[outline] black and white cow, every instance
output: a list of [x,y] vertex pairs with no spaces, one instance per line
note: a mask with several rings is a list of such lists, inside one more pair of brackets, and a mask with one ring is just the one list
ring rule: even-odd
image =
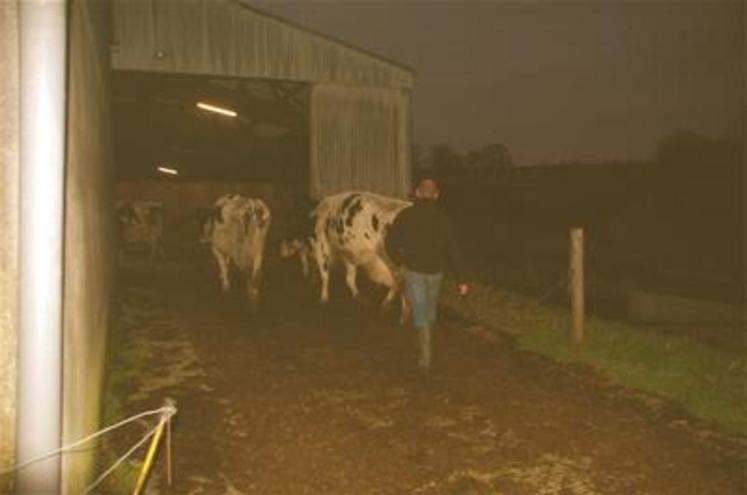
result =
[[402,323],[408,318],[409,307],[403,293],[400,272],[389,259],[385,250],[385,239],[389,227],[401,210],[412,204],[408,201],[367,192],[343,192],[324,198],[311,213],[314,226],[313,236],[310,243],[314,259],[318,267],[321,281],[321,301],[326,303],[329,299],[329,273],[333,262],[342,262],[346,271],[346,283],[354,298],[359,294],[356,281],[358,268],[362,269],[374,283],[389,288],[383,304],[387,307],[399,293],[402,304]]
[[313,258],[313,246],[311,238],[299,237],[292,237],[281,241],[280,247],[280,258],[290,258],[296,256],[299,258],[301,265],[303,277],[308,279],[311,273],[310,268],[310,262]]
[[294,208],[295,214],[289,215],[288,221],[286,227],[285,238],[281,241],[279,254],[281,258],[289,258],[297,256],[300,260],[303,277],[307,279],[314,273],[310,270],[312,260],[314,259],[313,243],[314,235],[314,225],[310,213],[319,204],[308,200],[299,200],[300,204]]
[[117,232],[120,245],[120,260],[124,259],[126,249],[131,246],[144,246],[148,251],[150,260],[154,261],[159,257],[164,257],[162,242],[164,223],[164,209],[161,203],[154,201],[121,201],[116,204]]
[[227,194],[216,200],[210,217],[203,229],[203,238],[208,239],[219,268],[219,275],[223,292],[230,291],[229,268],[235,266],[246,278],[247,295],[251,304],[256,304],[259,298],[262,267],[264,255],[265,243],[271,220],[270,210],[262,200],[234,194]]

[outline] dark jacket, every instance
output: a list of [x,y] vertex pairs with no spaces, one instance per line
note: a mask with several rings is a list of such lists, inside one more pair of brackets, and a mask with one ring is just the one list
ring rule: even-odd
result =
[[386,245],[388,254],[392,260],[410,270],[421,273],[444,273],[450,269],[458,281],[462,281],[464,273],[460,251],[451,222],[445,212],[437,206],[436,201],[417,201],[414,205],[403,210],[396,218],[387,235]]

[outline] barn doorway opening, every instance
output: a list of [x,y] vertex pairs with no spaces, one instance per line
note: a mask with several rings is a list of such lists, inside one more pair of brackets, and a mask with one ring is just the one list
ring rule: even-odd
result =
[[112,93],[116,194],[118,201],[154,201],[162,203],[168,219],[164,240],[168,252],[192,251],[199,236],[199,212],[208,208],[223,194],[236,193],[263,199],[273,212],[273,225],[268,242],[273,243],[287,234],[288,219],[306,199],[309,189],[309,107],[310,87],[309,83],[275,80],[200,76],[147,72],[115,70],[112,76]]
[[[117,178],[127,180],[159,177],[158,166],[170,166],[177,169],[182,180],[244,180],[298,184],[308,189],[308,115],[309,85],[303,82],[164,74],[115,70],[113,74],[113,104]],[[206,105],[235,112],[232,116],[214,111]]]

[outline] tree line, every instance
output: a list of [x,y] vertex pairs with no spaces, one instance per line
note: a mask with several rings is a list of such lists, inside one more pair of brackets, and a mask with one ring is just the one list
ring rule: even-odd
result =
[[[710,137],[684,128],[672,132],[659,139],[653,154],[644,161],[661,168],[662,172],[671,173],[675,169],[684,170],[696,168],[708,168],[712,170],[716,168],[743,167],[745,160],[745,137],[731,139]],[[510,168],[516,166],[507,145],[501,142],[495,142],[460,154],[447,144],[437,144],[428,149],[417,143],[412,145],[411,159],[412,167],[415,174],[427,172],[434,174],[452,175],[467,171],[480,171],[487,172]],[[584,165],[583,162],[563,162],[550,165]],[[608,165],[629,164],[639,164],[639,162],[632,162],[610,163]],[[588,163],[593,166],[599,163]]]

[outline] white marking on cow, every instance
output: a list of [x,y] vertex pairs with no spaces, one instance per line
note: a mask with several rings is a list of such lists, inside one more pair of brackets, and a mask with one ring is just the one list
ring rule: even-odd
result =
[[262,200],[244,197],[240,195],[228,194],[220,198],[215,202],[212,216],[207,223],[202,233],[210,239],[211,249],[218,264],[222,290],[226,292],[230,290],[229,268],[233,265],[246,277],[247,295],[251,304],[256,304],[259,298],[262,267],[264,255],[265,242],[271,219],[270,210]]

